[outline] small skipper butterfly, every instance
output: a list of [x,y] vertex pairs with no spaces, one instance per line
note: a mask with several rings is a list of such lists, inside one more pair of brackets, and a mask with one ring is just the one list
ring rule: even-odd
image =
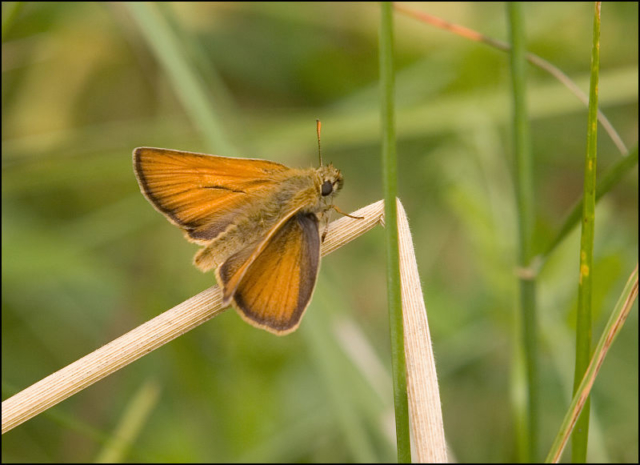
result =
[[[316,283],[320,264],[321,228],[326,229],[327,211],[332,208],[342,213],[331,202],[343,185],[343,176],[332,164],[309,169],[293,169],[272,161],[224,157],[158,148],[140,147],[133,151],[134,170],[142,192],[149,202],[171,222],[183,230],[187,239],[204,247],[195,255],[194,264],[204,272],[215,268],[218,284],[223,288],[223,305],[231,304],[248,323],[278,335],[284,335],[296,330],[309,303]],[[318,120],[318,144],[320,149],[320,124]]]

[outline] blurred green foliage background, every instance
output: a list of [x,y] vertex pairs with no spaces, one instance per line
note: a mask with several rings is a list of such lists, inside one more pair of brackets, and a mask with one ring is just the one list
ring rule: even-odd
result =
[[[196,249],[141,196],[131,167],[131,151],[141,145],[275,160],[296,168],[317,165],[315,118],[323,121],[323,155],[341,169],[347,182],[336,203],[348,212],[381,198],[378,87],[378,6],[374,3],[197,3],[147,4],[143,11],[124,3],[3,3],[2,88],[2,386],[5,399],[215,283],[213,273],[202,274],[190,264]],[[324,259],[314,299],[297,333],[281,338],[253,328],[229,311],[2,436],[3,462],[80,462],[96,460],[233,462],[238,461],[395,461],[383,236],[379,228]],[[446,433],[453,458],[461,462],[512,461],[515,456],[514,399],[522,394],[509,388],[518,351],[515,200],[511,183],[511,87],[507,54],[398,15],[396,21],[397,121],[400,194],[411,223],[438,368]],[[530,67],[529,97],[536,176],[538,237],[550,238],[582,191],[587,108],[545,72]],[[540,452],[545,454],[569,403],[572,383],[579,235],[575,230],[545,265],[538,290],[543,405]],[[638,462],[638,321],[637,304],[593,387],[591,461]],[[636,170],[600,201],[596,212],[594,334],[596,339],[638,258],[638,178]],[[630,148],[638,139],[638,4],[605,2],[602,9],[600,105]],[[528,48],[560,67],[584,90],[588,91],[593,3],[526,3]],[[412,6],[504,41],[507,36],[504,3],[427,3]],[[179,55],[206,94],[200,102],[211,121],[186,104],[184,77],[170,75],[165,34],[175,34]],[[104,456],[117,427],[135,424],[132,448],[121,455]],[[599,131],[599,172],[621,157],[605,132]],[[149,18],[167,29],[149,29]],[[146,410],[135,399],[149,400]]]

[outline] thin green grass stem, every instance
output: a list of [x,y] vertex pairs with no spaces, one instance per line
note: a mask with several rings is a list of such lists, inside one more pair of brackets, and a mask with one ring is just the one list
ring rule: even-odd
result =
[[[587,369],[591,356],[592,324],[592,310],[593,256],[596,188],[597,148],[597,121],[599,66],[600,10],[600,3],[596,3],[595,8],[591,65],[591,73],[587,135],[587,145],[583,191],[582,230],[580,248],[580,262],[576,332],[576,356],[573,393],[576,393]],[[587,400],[572,435],[572,463],[584,463],[587,457],[590,401]]]
[[394,393],[398,462],[407,463],[411,461],[406,372],[400,280],[396,198],[397,194],[397,167],[395,137],[394,102],[393,30],[393,11],[391,2],[383,2],[381,6],[380,59],[382,139],[383,180],[385,203],[385,238],[387,254],[387,281]]
[[[515,185],[516,191],[519,241],[518,248],[518,265],[523,268],[527,267],[532,257],[533,227],[535,217],[533,179],[533,166],[526,99],[526,82],[527,54],[525,44],[524,22],[521,2],[509,2],[508,7],[512,52],[510,58],[513,88],[514,122],[513,132],[515,161]],[[536,284],[535,278],[521,276],[520,284],[521,329],[526,377],[527,395],[526,424],[519,429],[525,433],[519,436],[519,461],[530,462],[536,461],[538,441],[538,405],[539,389],[537,351]]]
[[558,463],[567,442],[569,435],[574,427],[575,417],[583,409],[596,378],[603,364],[604,360],[616,337],[620,333],[637,298],[638,290],[638,263],[631,274],[600,337],[586,372],[576,391],[546,458],[545,463]]

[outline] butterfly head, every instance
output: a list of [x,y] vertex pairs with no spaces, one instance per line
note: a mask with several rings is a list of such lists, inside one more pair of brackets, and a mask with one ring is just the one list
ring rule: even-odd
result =
[[318,172],[320,181],[320,193],[323,199],[330,199],[339,192],[343,185],[344,181],[341,172],[331,164],[318,168]]

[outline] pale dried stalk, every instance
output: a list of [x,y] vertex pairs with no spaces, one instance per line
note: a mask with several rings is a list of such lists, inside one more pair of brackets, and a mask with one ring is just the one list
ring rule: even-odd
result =
[[2,434],[87,387],[217,315],[223,311],[220,288],[213,286],[138,327],[106,345],[16,394],[2,403]]
[[[2,434],[8,431],[143,356],[221,313],[224,309],[221,303],[221,292],[217,286],[213,286],[180,304],[95,351],[16,394],[2,403]],[[379,201],[357,211],[352,215],[365,217],[363,220],[344,217],[330,224],[321,251],[322,255],[328,254],[372,228],[380,222],[383,212],[383,202]]]
[[398,198],[397,202],[398,220],[399,256],[401,280],[401,293],[403,312],[404,337],[410,424],[412,435],[412,461],[423,463],[444,463],[448,461],[437,378],[426,312],[411,235],[405,211]]
[[561,425],[560,430],[553,443],[545,461],[547,463],[558,463],[590,393],[596,378],[599,373],[605,358],[614,340],[621,330],[638,295],[638,267],[637,263],[618,301],[592,356],[590,363],[576,392],[569,408]]
[[[106,345],[15,395],[2,403],[2,433],[9,430],[190,330],[216,316],[224,310],[221,305],[221,292],[217,286],[213,286]],[[424,303],[411,238],[403,206],[398,202],[398,224],[406,355],[411,428],[413,437],[414,460],[418,462],[446,462],[446,452],[439,395]],[[352,215],[364,217],[362,220],[344,217],[330,223],[321,252],[323,257],[371,229],[383,220],[384,203],[380,201],[356,211]]]

